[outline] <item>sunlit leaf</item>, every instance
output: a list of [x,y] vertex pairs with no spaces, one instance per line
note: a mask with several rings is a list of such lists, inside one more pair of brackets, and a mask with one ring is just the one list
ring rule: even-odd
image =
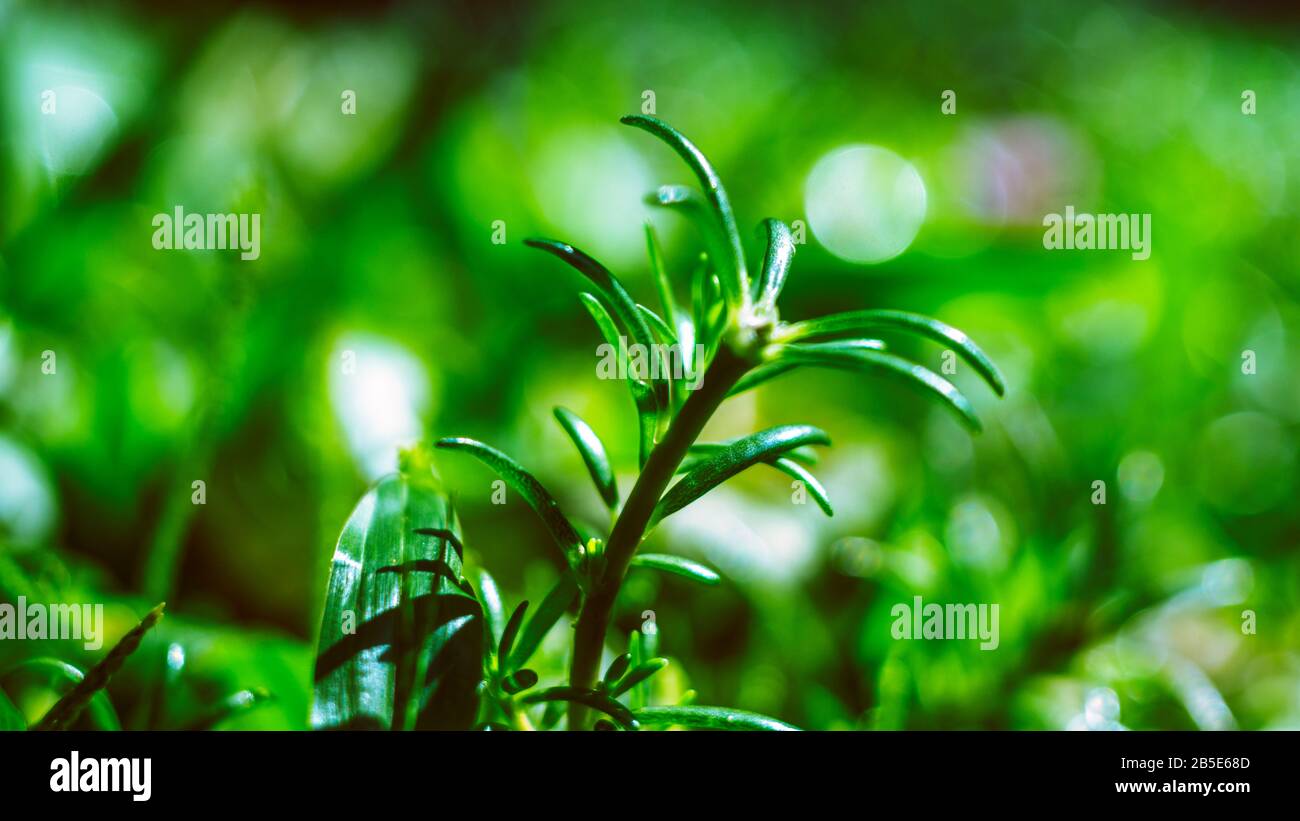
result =
[[721,577],[714,571],[700,564],[681,557],[664,554],[636,554],[631,561],[631,565],[653,569],[671,573],[711,586],[721,583]]
[[681,509],[723,482],[752,465],[780,455],[790,449],[809,444],[829,445],[829,437],[820,429],[805,425],[786,425],[775,427],[735,440],[702,461],[668,490],[655,508],[652,524]]
[[778,339],[790,342],[817,339],[851,333],[872,333],[877,331],[894,329],[913,332],[945,345],[951,345],[979,373],[999,396],[1005,393],[1004,379],[994,363],[965,333],[936,319],[915,313],[890,310],[865,310],[837,314],[816,319],[798,322],[779,330]]
[[560,547],[569,566],[576,571],[582,550],[582,540],[554,498],[538,480],[507,455],[483,443],[464,437],[450,437],[439,440],[436,445],[439,449],[456,450],[468,453],[486,464],[523,498],[538,515],[556,543]]
[[727,256],[718,262],[726,272],[723,276],[723,289],[728,305],[734,308],[741,306],[747,297],[748,281],[742,245],[731,206],[722,182],[703,153],[687,138],[671,126],[656,118],[643,115],[629,115],[621,118],[621,122],[647,131],[665,142],[678,153],[696,175],[701,187],[711,203],[718,224],[726,241]]
[[969,428],[978,432],[982,427],[973,407],[965,396],[951,383],[924,367],[888,353],[862,348],[847,348],[833,344],[828,346],[791,344],[782,349],[781,359],[792,364],[822,366],[853,370],[880,370],[902,377],[904,381],[939,396],[947,406],[954,410]]
[[466,729],[473,725],[477,711],[477,688],[483,673],[484,626],[481,606],[462,576],[461,557],[450,540],[416,533],[416,529],[458,531],[460,523],[426,465],[408,467],[377,482],[357,505],[339,537],[332,563],[320,633],[311,721],[314,728],[387,729]]
[[525,599],[518,605],[513,612],[504,629],[497,649],[498,669],[504,671],[515,639],[521,626],[528,607],[528,603]]
[[[564,261],[581,273],[597,286],[609,301],[615,314],[634,342],[644,346],[655,357],[651,332],[635,302],[617,278],[600,263],[572,245],[554,240],[537,238],[525,239],[525,245],[548,252]],[[667,380],[650,380],[656,396],[656,407],[665,411],[669,408]]]
[[768,218],[762,223],[766,234],[766,249],[762,268],[757,284],[756,306],[755,310],[775,317],[777,300],[784,286],[785,280],[795,253],[795,246],[790,230],[783,221]]

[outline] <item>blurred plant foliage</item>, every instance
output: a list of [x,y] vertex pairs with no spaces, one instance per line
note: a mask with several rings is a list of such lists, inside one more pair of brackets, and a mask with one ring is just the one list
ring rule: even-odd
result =
[[[575,698],[588,722],[653,726],[692,724],[694,696],[806,728],[1275,728],[1300,726],[1300,512],[1295,499],[1300,351],[1300,130],[1300,39],[1285,12],[1199,6],[998,2],[965,8],[931,0],[808,7],[665,1],[646,9],[554,0],[503,14],[483,5],[396,3],[368,12],[274,4],[167,15],[135,0],[95,8],[0,0],[0,602],[103,603],[104,648],[89,652],[80,641],[0,641],[0,725],[37,725],[162,600],[168,609],[83,708],[73,726],[297,728],[344,720],[321,717],[318,634],[340,580],[330,557],[376,527],[376,549],[406,572],[384,571],[375,590],[410,601],[384,627],[429,637],[409,655],[371,648],[388,699],[358,725],[447,726],[477,675],[478,724],[561,726]],[[757,366],[711,419],[672,481],[727,479],[699,498],[671,488],[609,609],[609,639],[588,686],[571,684],[572,622],[612,541],[610,527],[687,392],[679,378],[640,386],[574,377],[596,364],[587,317],[719,356],[713,333],[740,316],[732,262],[780,257],[780,228],[734,235],[711,228],[715,204],[672,156],[609,124],[629,108],[674,122],[709,150],[747,227],[770,215],[789,226],[800,268],[782,291],[782,315],[803,319],[887,306],[824,338],[787,324],[779,360]],[[1069,204],[1082,212],[1152,214],[1152,256],[1044,250],[1041,218]],[[892,639],[890,608],[913,597],[1000,605],[1001,644]],[[179,206],[189,213],[261,213],[262,255],[152,249],[150,218]],[[495,460],[468,438],[519,456],[577,534],[538,525],[526,492],[509,485],[504,506],[478,460],[439,450],[437,477],[397,453],[452,430],[466,435],[450,447]],[[578,312],[563,273],[520,241],[531,235],[571,237],[616,273],[633,309],[595,285]],[[890,186],[811,172],[846,149],[887,160],[910,180],[905,200]],[[980,386],[982,359],[963,358],[943,325],[906,324],[915,313],[936,316],[977,338],[1007,378],[1002,402]],[[902,379],[860,380],[856,368],[904,369],[895,355],[954,386],[936,403]],[[901,253],[869,266],[836,255],[856,226]],[[836,447],[763,453],[755,430],[796,441],[810,419]],[[378,510],[427,493],[420,521],[379,527]],[[887,218],[901,202],[920,228]],[[444,512],[448,491],[465,526]]]

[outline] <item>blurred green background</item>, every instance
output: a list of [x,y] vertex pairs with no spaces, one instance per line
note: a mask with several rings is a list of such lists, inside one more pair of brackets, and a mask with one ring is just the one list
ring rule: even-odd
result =
[[[782,303],[786,319],[875,306],[927,312],[970,333],[1006,372],[1009,395],[999,402],[962,366],[953,380],[974,400],[988,430],[972,438],[944,409],[889,381],[836,372],[800,372],[728,402],[707,433],[718,439],[789,421],[822,425],[835,441],[818,469],[838,512],[791,504],[790,480],[768,469],[748,472],[664,524],[647,544],[719,567],[721,588],[634,572],[620,600],[610,646],[651,618],[672,665],[656,686],[667,704],[694,688],[702,702],[757,710],[808,728],[1300,728],[1300,508],[1294,502],[1300,411],[1300,73],[1294,12],[1223,5],[925,2],[823,5],[662,0],[651,4],[385,4],[368,11],[267,4],[223,10],[131,2],[77,5],[0,1],[0,600],[105,602],[111,642],[159,599],[169,614],[109,689],[125,726],[175,726],[236,688],[267,687],[276,700],[221,727],[305,727],[314,647],[332,543],[367,484],[395,466],[397,446],[447,435],[472,435],[509,452],[536,473],[576,516],[599,526],[604,514],[577,455],[549,415],[555,403],[577,410],[602,434],[629,488],[636,462],[634,415],[623,385],[595,379],[596,332],[577,299],[577,277],[520,243],[535,233],[568,240],[603,260],[648,304],[653,296],[641,224],[655,222],[679,284],[699,247],[690,228],[641,204],[655,184],[692,181],[676,156],[616,120],[647,105],[698,143],[721,173],[746,233],[768,215],[807,228]],[[490,568],[511,603],[539,600],[559,572],[543,531],[524,504],[491,505],[491,474],[471,460],[438,457],[437,468],[462,513],[470,562]],[[1044,250],[1042,216],[1069,205],[1081,211],[1152,214],[1152,254]],[[913,598],[1000,605],[1000,645],[891,639],[891,606]],[[153,214],[185,210],[261,214],[261,256],[153,249]],[[842,167],[814,176],[818,161],[857,144],[920,176],[925,196],[856,183]],[[0,667],[35,654],[94,664],[80,643],[0,641]],[[565,671],[563,630],[553,632],[541,673],[551,683]],[[877,264],[852,262],[854,242],[891,246]],[[907,351],[938,371],[943,350],[919,343]],[[853,196],[898,219],[866,225]],[[1258,113],[1242,113],[1242,91],[1255,92]],[[943,91],[956,92],[956,114],[941,112]],[[344,91],[355,91],[356,114],[341,112]]]

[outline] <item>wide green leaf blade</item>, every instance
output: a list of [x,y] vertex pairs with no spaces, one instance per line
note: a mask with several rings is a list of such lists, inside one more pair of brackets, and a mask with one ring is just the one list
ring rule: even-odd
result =
[[643,115],[628,115],[620,119],[622,123],[644,130],[665,142],[677,152],[695,174],[713,209],[717,222],[726,241],[726,256],[718,261],[724,270],[723,291],[730,308],[740,308],[748,297],[748,281],[742,245],[729,199],[720,178],[702,152],[687,138],[671,126],[657,118]]
[[814,344],[805,345],[795,344],[786,345],[781,354],[781,359],[789,363],[832,367],[853,370],[866,370],[879,369],[903,378],[906,382],[936,395],[950,408],[954,410],[965,424],[974,431],[982,430],[982,426],[971,403],[954,385],[923,366],[890,354],[863,348],[847,348],[831,343],[825,346]]
[[779,340],[791,342],[816,339],[848,333],[869,333],[884,329],[895,329],[913,332],[945,345],[951,345],[985,380],[999,396],[1005,393],[1005,381],[995,364],[965,333],[934,318],[914,313],[892,310],[864,310],[837,314],[791,324],[778,331]]
[[711,586],[720,584],[721,578],[719,574],[703,565],[678,556],[663,554],[636,554],[631,561],[632,566],[649,568],[671,573]]
[[513,671],[521,668],[526,664],[552,627],[556,624],[578,597],[579,590],[572,575],[565,573],[559,580],[535,610],[524,626],[509,657],[507,668]]
[[587,468],[589,474],[601,497],[610,510],[614,510],[620,501],[615,477],[606,450],[600,438],[588,424],[574,412],[562,407],[555,407],[553,412],[556,419],[577,448]]
[[465,452],[477,458],[498,474],[513,489],[520,494],[541,519],[554,540],[561,549],[567,563],[576,571],[582,552],[582,540],[554,498],[536,478],[506,454],[479,441],[463,437],[447,437],[436,442],[436,448]]
[[785,425],[770,428],[733,441],[701,462],[669,489],[656,506],[652,520],[652,524],[681,509],[723,482],[752,465],[780,455],[788,450],[808,444],[830,445],[829,437],[820,429],[805,425]]
[[456,514],[426,464],[410,463],[399,472],[380,479],[359,502],[341,532],[332,561],[316,659],[311,725],[317,729],[470,728],[477,717],[477,688],[483,677],[484,631],[482,607],[463,577],[462,558],[451,539],[419,534],[417,530],[460,532]]
[[694,705],[675,706],[645,707],[634,712],[636,719],[646,726],[682,726],[696,729],[719,730],[742,730],[793,731],[799,728],[779,720],[756,713],[728,708]]
[[782,290],[795,252],[795,246],[792,235],[787,225],[780,220],[768,218],[762,223],[766,234],[766,249],[762,269],[757,283],[756,312],[764,313],[775,318],[777,301]]
[[[86,674],[78,668],[64,661],[48,657],[38,657],[18,663],[0,675],[0,687],[11,700],[21,704],[21,693],[32,687],[55,692],[63,699],[85,680]],[[121,724],[116,712],[103,689],[99,688],[92,692],[83,712],[85,724],[94,729],[112,731],[121,730]],[[66,729],[76,723],[75,719],[62,727]],[[38,721],[32,725],[32,729],[36,728]]]

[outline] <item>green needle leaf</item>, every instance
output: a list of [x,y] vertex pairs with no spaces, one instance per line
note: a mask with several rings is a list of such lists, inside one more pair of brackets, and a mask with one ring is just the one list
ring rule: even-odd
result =
[[686,506],[726,480],[754,464],[776,457],[793,448],[810,444],[830,445],[829,437],[820,429],[805,425],[786,425],[771,428],[736,440],[702,461],[668,491],[656,506],[651,525]]
[[615,658],[608,667],[602,679],[606,684],[610,683],[617,682],[629,668],[631,657],[631,653],[624,653]]
[[137,649],[143,638],[162,618],[165,604],[161,603],[147,613],[138,625],[121,638],[105,658],[94,667],[33,726],[32,730],[61,730],[70,727],[95,695],[106,687],[110,679],[133,652]]
[[656,673],[668,666],[669,662],[666,658],[656,657],[636,665],[622,678],[609,686],[610,696],[617,697],[631,690],[644,682]]
[[669,321],[675,321],[677,311],[670,281],[663,260],[663,255],[655,229],[651,223],[645,222],[645,229],[647,250],[665,318]]
[[793,459],[784,456],[767,462],[773,467],[802,482],[827,517],[834,517],[833,509],[825,489],[813,474]]
[[739,308],[748,298],[748,282],[742,245],[729,199],[719,177],[701,151],[681,133],[657,118],[641,115],[629,115],[620,119],[622,123],[644,130],[665,142],[678,153],[696,175],[713,208],[717,222],[726,241],[727,256],[718,261],[724,267],[723,290],[730,308]]
[[700,564],[678,556],[663,554],[637,554],[631,561],[632,566],[645,567],[675,574],[707,585],[714,586],[720,584],[721,578],[716,572]]
[[482,605],[489,633],[489,637],[492,643],[498,643],[504,630],[505,618],[499,589],[490,573],[484,568],[480,568],[478,572],[479,580],[479,599]]
[[931,317],[908,312],[889,310],[865,310],[838,314],[792,324],[778,331],[778,339],[790,342],[815,339],[847,333],[873,332],[882,329],[895,329],[913,332],[945,345],[951,345],[970,363],[1000,397],[1005,391],[1005,382],[1000,372],[988,356],[963,332]]
[[783,350],[780,357],[787,362],[854,370],[881,369],[902,377],[908,382],[938,395],[948,407],[956,411],[964,423],[975,432],[981,430],[982,426],[969,400],[954,386],[946,380],[922,366],[893,355],[868,349],[846,349],[832,343],[828,346],[789,344]]
[[462,437],[448,437],[437,442],[436,447],[443,449],[464,451],[484,462],[521,495],[539,516],[564,555],[568,565],[576,571],[582,551],[582,542],[576,530],[565,516],[558,503],[539,481],[506,454],[476,440]]
[[676,332],[668,325],[666,321],[649,308],[638,303],[638,308],[645,318],[652,331],[663,344],[676,346],[678,342]]
[[783,221],[769,218],[763,221],[767,242],[763,265],[757,285],[758,290],[756,310],[775,318],[777,300],[783,288],[787,274],[795,253],[795,245],[790,230]]
[[680,706],[646,707],[636,711],[634,715],[639,722],[651,726],[681,726],[698,729],[719,730],[746,730],[793,731],[799,728],[773,718],[752,712],[720,707],[690,705]]
[[717,219],[710,203],[693,187],[681,185],[663,185],[645,197],[646,204],[679,213],[699,231],[711,259],[720,260],[728,259],[731,253],[728,247],[728,239]]
[[563,407],[556,407],[553,412],[556,419],[577,448],[598,491],[608,508],[612,510],[617,508],[619,497],[616,482],[605,447],[599,437],[589,425],[575,413]]
[[638,724],[631,710],[604,693],[567,686],[557,686],[523,696],[522,701],[531,704],[558,700],[576,702],[605,713],[626,729],[636,729]]
[[513,612],[502,634],[497,653],[498,669],[504,672],[507,668],[505,663],[509,656],[515,639],[521,626],[529,603],[525,600],[520,603]]
[[551,629],[567,611],[578,597],[579,590],[572,575],[565,573],[559,580],[535,610],[523,629],[510,655],[507,668],[515,671],[526,664]]
[[[653,357],[657,357],[651,333],[635,302],[616,277],[600,263],[572,245],[554,240],[537,238],[525,239],[526,246],[546,251],[567,263],[581,273],[597,286],[610,302],[616,315],[623,324],[633,341],[646,347]],[[657,407],[666,411],[669,406],[667,391],[667,380],[653,380]]]
[[[654,444],[659,418],[657,399],[651,387],[630,373],[627,380],[638,416],[639,436],[639,465],[644,465]],[[604,306],[596,296],[585,292],[579,295],[582,302],[594,319],[606,342],[615,351],[621,351],[620,336],[613,320]]]
[[513,695],[532,688],[539,682],[538,674],[530,669],[522,669],[507,676],[502,682],[502,689],[508,694]]

